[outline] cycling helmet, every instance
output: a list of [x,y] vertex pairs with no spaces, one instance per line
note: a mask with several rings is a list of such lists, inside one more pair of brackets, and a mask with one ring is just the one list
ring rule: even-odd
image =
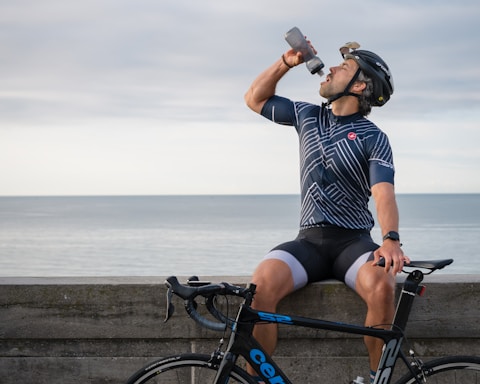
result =
[[372,52],[365,50],[357,50],[361,46],[357,43],[353,42],[351,43],[347,43],[339,49],[344,59],[352,59],[356,61],[359,67],[356,73],[346,88],[344,92],[335,96],[329,100],[329,103],[345,95],[352,95],[359,96],[349,92],[349,90],[360,74],[360,70],[365,73],[365,75],[372,79],[373,85],[373,93],[371,97],[371,102],[372,106],[383,106],[390,98],[394,90],[393,79],[387,65],[379,56]]

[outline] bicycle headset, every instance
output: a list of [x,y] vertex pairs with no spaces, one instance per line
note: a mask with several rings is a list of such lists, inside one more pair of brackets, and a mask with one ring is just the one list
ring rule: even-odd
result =
[[341,47],[340,51],[344,59],[351,59],[355,60],[359,67],[357,71],[348,84],[344,91],[328,99],[328,104],[344,96],[352,96],[359,97],[360,95],[349,92],[350,88],[357,79],[362,70],[367,77],[372,78],[373,86],[373,91],[370,100],[372,106],[382,106],[387,103],[394,90],[393,80],[388,66],[383,59],[373,52],[365,50],[357,50],[361,46],[355,42],[350,42]]

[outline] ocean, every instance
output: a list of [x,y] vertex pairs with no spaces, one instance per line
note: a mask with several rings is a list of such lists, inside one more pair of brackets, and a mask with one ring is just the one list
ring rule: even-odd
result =
[[[189,275],[209,276],[232,275],[249,276],[265,253],[279,243],[293,238],[297,235],[300,201],[297,195],[214,195],[210,196],[118,196],[86,197],[0,197],[0,276],[56,277],[65,276],[148,276]],[[397,198],[401,219],[400,232],[405,253],[413,259],[420,260],[454,258],[454,264],[437,273],[455,274],[480,274],[480,257],[476,254],[480,247],[480,194],[399,194]],[[380,231],[376,226],[371,233],[376,241],[380,240]]]

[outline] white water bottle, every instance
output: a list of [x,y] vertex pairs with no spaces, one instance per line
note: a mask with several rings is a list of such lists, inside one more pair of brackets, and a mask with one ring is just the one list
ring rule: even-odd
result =
[[354,384],[364,384],[364,378],[360,376],[356,376],[358,377],[351,383]]
[[289,45],[295,50],[301,52],[307,67],[311,74],[319,73],[320,76],[324,75],[322,70],[324,64],[319,57],[316,56],[301,31],[296,27],[294,27],[286,33],[285,38]]

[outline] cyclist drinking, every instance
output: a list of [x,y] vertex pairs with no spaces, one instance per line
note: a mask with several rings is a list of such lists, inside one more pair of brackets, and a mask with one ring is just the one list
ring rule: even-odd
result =
[[[245,95],[246,104],[254,111],[278,124],[294,126],[298,134],[300,146],[301,208],[299,233],[295,239],[276,246],[265,257],[254,272],[252,280],[257,286],[253,307],[259,310],[275,312],[278,302],[287,295],[309,283],[334,278],[342,281],[357,292],[367,305],[366,326],[391,324],[394,314],[394,298],[395,276],[409,260],[402,252],[398,231],[399,218],[394,189],[394,168],[391,148],[386,134],[367,118],[373,106],[383,106],[393,93],[393,81],[387,64],[375,53],[360,49],[357,43],[347,43],[341,50],[344,61],[333,68],[320,85],[320,95],[328,100],[321,105],[295,101],[276,95],[276,85],[289,70],[303,62],[302,54],[290,48],[271,66],[256,78]],[[270,354],[274,352],[277,338],[276,324],[256,326],[254,335]],[[383,344],[382,340],[366,337],[365,341],[370,357],[371,378],[378,366]],[[378,221],[383,235],[383,244],[375,244],[370,235],[374,220],[367,204],[371,194],[375,201]],[[373,266],[381,257],[386,260],[384,269]]]

